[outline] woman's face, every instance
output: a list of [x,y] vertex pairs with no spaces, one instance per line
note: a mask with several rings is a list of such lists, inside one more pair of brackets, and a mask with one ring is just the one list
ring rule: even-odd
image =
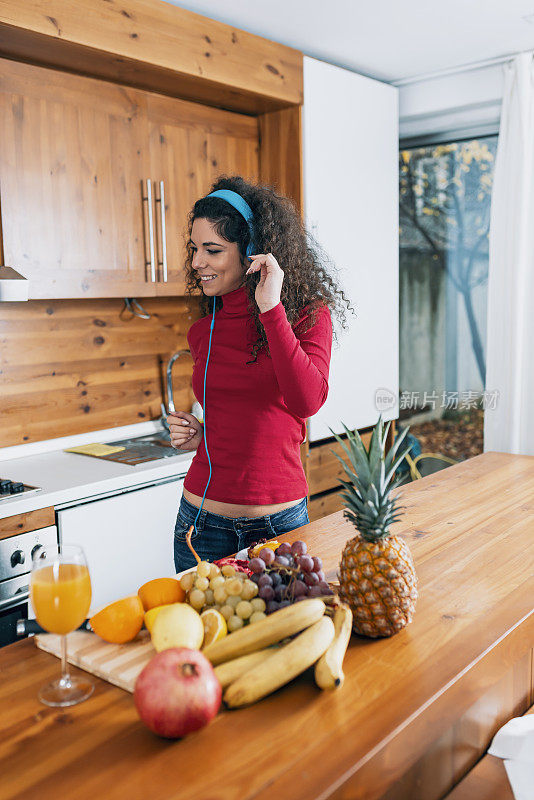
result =
[[[206,218],[198,218],[193,221],[191,236],[191,244],[193,252],[192,267],[202,279],[202,286],[204,294],[208,296],[223,295],[240,287],[244,281],[244,267],[242,266],[237,243],[226,241],[217,234],[212,224]],[[210,279],[204,280],[210,276],[216,276]]]

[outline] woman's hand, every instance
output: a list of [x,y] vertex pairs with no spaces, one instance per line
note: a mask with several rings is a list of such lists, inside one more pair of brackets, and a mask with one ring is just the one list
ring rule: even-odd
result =
[[186,412],[179,411],[177,412],[172,412],[168,415],[167,420],[170,430],[171,445],[175,448],[187,451],[192,451],[198,449],[203,437],[203,426],[194,415]]
[[255,291],[255,298],[261,314],[275,307],[280,301],[281,290],[283,282],[284,273],[272,253],[248,256],[253,261],[245,273],[247,275],[261,270],[260,278]]

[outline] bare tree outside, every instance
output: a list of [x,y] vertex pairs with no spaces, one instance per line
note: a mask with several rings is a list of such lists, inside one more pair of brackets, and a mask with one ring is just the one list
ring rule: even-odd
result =
[[[401,362],[400,377],[401,395],[416,388],[429,392],[468,392],[473,395],[485,391],[486,304],[491,196],[497,136],[487,137],[400,150],[399,159],[401,335]],[[429,406],[421,398],[412,411],[419,412]],[[481,430],[474,450],[482,451]],[[444,411],[439,417],[451,419],[454,415]],[[468,446],[465,458],[474,453]]]

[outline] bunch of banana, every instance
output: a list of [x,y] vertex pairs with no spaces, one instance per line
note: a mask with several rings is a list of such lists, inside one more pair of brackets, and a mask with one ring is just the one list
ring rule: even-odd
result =
[[338,605],[335,610],[333,620],[325,614],[326,607],[322,599],[307,599],[279,610],[253,625],[242,628],[206,647],[203,652],[215,667],[215,672],[224,690],[224,701],[229,708],[236,708],[256,702],[286,684],[315,663],[315,679],[318,686],[323,689],[335,688],[343,683],[342,662],[349,641],[352,625],[352,613],[346,605]]

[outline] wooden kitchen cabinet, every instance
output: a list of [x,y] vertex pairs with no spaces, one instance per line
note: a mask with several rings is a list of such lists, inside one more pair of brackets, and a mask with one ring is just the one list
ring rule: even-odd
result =
[[14,267],[30,280],[30,298],[51,298],[154,295],[156,291],[146,267],[142,185],[148,176],[148,130],[145,93],[131,88],[8,60],[0,59],[0,199],[4,263]]
[[[157,277],[156,294],[161,295],[185,294],[184,262],[188,214],[196,200],[205,194],[219,174],[238,174],[257,181],[259,173],[258,138],[258,118],[225,111],[152,93],[147,93],[147,113],[149,124],[150,174],[154,182],[157,265]],[[163,187],[164,204],[160,196]]]
[[17,269],[30,280],[30,299],[56,298],[137,297],[184,294],[184,250],[187,215],[195,200],[202,196],[220,173],[239,174],[255,179],[259,178],[258,119],[92,78],[0,59],[0,205],[4,263]]

